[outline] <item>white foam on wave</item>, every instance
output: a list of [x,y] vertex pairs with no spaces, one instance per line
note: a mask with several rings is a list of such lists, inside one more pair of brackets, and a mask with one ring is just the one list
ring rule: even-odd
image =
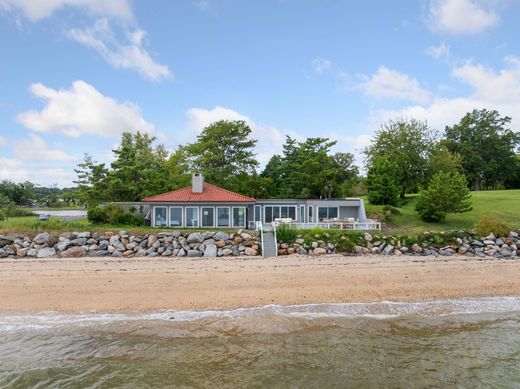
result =
[[226,310],[184,311],[166,310],[149,313],[123,314],[97,313],[88,313],[66,314],[51,312],[45,312],[37,314],[18,314],[0,315],[0,332],[9,332],[22,329],[29,330],[41,330],[52,329],[72,325],[87,327],[122,322],[145,321],[191,322],[206,319],[217,320],[248,318],[256,318],[260,319],[264,316],[287,318],[319,319],[324,318],[350,318],[363,317],[382,320],[405,316],[442,316],[489,313],[495,314],[520,311],[520,296],[510,296],[506,297],[496,297],[464,299],[441,300],[418,302],[405,302],[385,301],[365,303],[335,303],[290,305],[286,306],[278,305],[269,305],[258,307]]

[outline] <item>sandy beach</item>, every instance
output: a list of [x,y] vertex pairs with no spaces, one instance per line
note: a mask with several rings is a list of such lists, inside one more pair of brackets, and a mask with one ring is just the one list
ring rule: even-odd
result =
[[397,301],[413,301],[468,297],[520,295],[520,261],[513,260],[503,261],[492,260],[482,261],[465,257],[438,258],[432,257],[403,257],[397,258],[332,256],[313,258],[298,256],[290,256],[268,259],[122,259],[96,258],[39,260],[19,259],[0,262],[0,310],[23,312],[50,311],[73,312],[130,312],[166,309],[192,310],[221,309],[278,304],[361,302],[388,300]]

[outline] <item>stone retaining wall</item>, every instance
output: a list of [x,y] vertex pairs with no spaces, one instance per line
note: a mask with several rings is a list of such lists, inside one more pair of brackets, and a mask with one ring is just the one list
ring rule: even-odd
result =
[[0,236],[0,258],[13,257],[33,257],[38,258],[61,257],[82,257],[86,256],[101,257],[208,257],[243,256],[255,256],[259,254],[260,243],[258,238],[254,232],[240,230],[234,233],[218,232],[185,232],[177,231],[154,234],[136,235],[122,231],[118,233],[78,232],[67,232],[55,235],[44,232],[40,233],[33,237],[27,234],[12,233]]
[[[457,254],[470,257],[493,258],[520,258],[520,231],[511,231],[507,237],[497,237],[492,234],[485,237],[479,237],[470,234],[453,237],[452,242],[448,244],[440,245],[428,241],[420,243],[412,243],[413,238],[402,238],[382,235],[374,237],[369,233],[365,233],[361,239],[351,246],[350,254],[360,255],[365,254],[398,255],[434,255],[449,256]],[[300,254],[307,255],[318,255],[335,254],[339,252],[335,244],[322,240],[311,241],[299,237],[293,244],[280,243],[278,249],[278,255]],[[442,237],[443,233],[431,233],[430,237],[436,235]]]

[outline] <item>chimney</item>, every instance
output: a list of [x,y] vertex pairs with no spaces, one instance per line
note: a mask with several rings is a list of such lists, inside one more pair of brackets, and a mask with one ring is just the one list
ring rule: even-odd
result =
[[204,178],[202,174],[196,173],[192,175],[192,193],[203,193],[204,185]]

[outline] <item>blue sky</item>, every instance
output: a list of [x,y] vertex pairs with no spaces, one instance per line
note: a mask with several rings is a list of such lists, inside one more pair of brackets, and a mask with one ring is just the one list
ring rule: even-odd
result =
[[368,1],[364,2],[285,0],[262,1],[214,0],[155,1],[131,0],[0,0],[0,178],[32,181],[42,185],[70,186],[75,177],[73,169],[86,152],[99,161],[109,163],[122,131],[149,131],[172,150],[179,144],[192,141],[203,127],[218,119],[242,119],[248,121],[258,142],[257,155],[263,165],[273,153],[279,152],[286,135],[297,137],[324,136],[338,140],[337,150],[360,153],[374,131],[386,120],[401,116],[426,120],[435,130],[454,123],[472,108],[492,108],[513,117],[513,130],[520,126],[520,2],[509,0],[466,0]]

